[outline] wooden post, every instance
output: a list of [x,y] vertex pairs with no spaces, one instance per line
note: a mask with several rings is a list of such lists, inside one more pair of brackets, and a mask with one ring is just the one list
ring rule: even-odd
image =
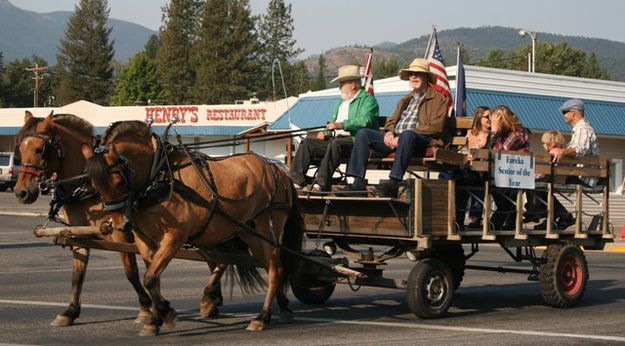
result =
[[483,231],[482,240],[495,240],[496,236],[490,233],[490,219],[491,209],[490,211],[491,202],[489,183],[488,179],[485,183],[484,196],[484,206],[483,211],[484,209],[483,218]]
[[515,235],[515,239],[521,239],[523,240],[528,238],[528,235],[523,232],[522,227],[523,202],[523,190],[518,189],[516,199],[516,210]]
[[548,194],[547,197],[547,216],[546,223],[547,221],[546,230],[546,239],[559,239],[559,233],[553,229],[554,211],[554,198],[553,183],[549,181],[547,189]]
[[588,237],[586,230],[582,231],[582,214],[583,216],[582,209],[582,204],[583,190],[582,185],[578,184],[576,187],[576,206],[575,215],[576,219],[575,226],[575,238],[582,238],[584,239]]
[[[455,225],[458,221],[456,219],[456,214],[455,191],[455,181],[451,178],[448,182],[448,210],[447,214],[448,226],[448,233],[447,240],[459,241],[462,238],[457,229],[455,229]],[[464,220],[459,221],[463,222]]]

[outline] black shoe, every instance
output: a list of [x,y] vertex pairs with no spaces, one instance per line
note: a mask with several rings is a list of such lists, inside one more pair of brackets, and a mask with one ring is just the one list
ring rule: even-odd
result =
[[353,183],[348,184],[343,188],[339,190],[335,191],[335,195],[339,196],[350,197],[367,197],[368,195],[366,188],[367,180],[363,179],[356,178]]
[[533,223],[540,222],[540,216],[535,213],[533,213],[525,212],[524,215],[522,222],[523,223],[530,223],[535,222]]
[[[546,219],[541,222],[541,223],[534,226],[534,230],[546,230],[547,228],[547,221]],[[553,229],[555,229],[557,227],[554,225]]]
[[390,181],[389,181],[378,185],[371,188],[370,192],[377,197],[386,198],[397,198],[398,192],[398,184]]
[[571,213],[569,213],[564,216],[560,217],[557,221],[557,229],[560,230],[564,230],[573,225],[577,222]]
[[477,219],[473,219],[465,226],[468,228],[482,228],[481,222],[480,220],[476,218]]

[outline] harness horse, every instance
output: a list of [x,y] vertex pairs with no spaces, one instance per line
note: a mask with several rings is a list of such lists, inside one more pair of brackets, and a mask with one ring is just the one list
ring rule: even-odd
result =
[[[94,190],[86,184],[86,179],[84,174],[85,160],[81,152],[81,144],[90,146],[94,145],[93,125],[83,119],[70,114],[49,115],[45,118],[37,118],[27,111],[25,115],[25,122],[17,137],[17,155],[20,159],[20,173],[14,190],[17,198],[21,203],[30,204],[37,200],[40,188],[49,188],[50,183],[55,186],[53,203],[48,218],[72,226],[84,226],[95,225],[107,219],[107,212],[102,208],[100,200]],[[79,317],[81,309],[80,297],[90,254],[90,249],[86,247],[72,247],[73,265],[69,307],[51,322],[51,326],[70,326]],[[152,319],[150,308],[153,302],[141,283],[135,255],[124,252],[119,252],[126,276],[138,295],[140,310],[135,322],[144,323]],[[216,273],[211,278],[202,298],[200,311],[202,316],[214,316],[217,312],[217,306],[222,303],[220,287],[214,279]],[[107,240],[114,242],[127,243],[135,242],[132,233],[115,231],[106,236]],[[56,216],[61,209],[65,213],[64,221]],[[223,271],[223,265],[212,269],[213,273]]]
[[[301,216],[297,207],[297,194],[288,173],[267,159],[254,154],[236,155],[221,159],[212,159],[197,153],[189,153],[181,146],[174,147],[165,143],[166,150],[159,150],[159,138],[153,137],[149,125],[138,121],[114,123],[103,135],[102,145],[94,150],[88,145],[82,145],[83,154],[87,160],[86,170],[93,187],[99,192],[105,205],[112,213],[113,229],[122,229],[132,226],[139,252],[149,265],[144,277],[144,285],[151,295],[156,318],[145,324],[141,335],[156,335],[163,321],[167,324],[175,322],[176,314],[160,293],[159,278],[178,250],[187,243],[199,246],[214,246],[236,238],[244,242],[250,254],[261,262],[267,273],[267,290],[261,312],[250,323],[247,329],[255,331],[263,330],[271,317],[270,311],[273,300],[277,296],[281,322],[289,322],[293,317],[284,291],[297,265],[291,254],[300,252],[303,233]],[[155,203],[145,203],[150,189],[163,184],[169,189],[167,197]],[[152,167],[163,167],[155,172]],[[247,282],[252,288],[256,282]]]

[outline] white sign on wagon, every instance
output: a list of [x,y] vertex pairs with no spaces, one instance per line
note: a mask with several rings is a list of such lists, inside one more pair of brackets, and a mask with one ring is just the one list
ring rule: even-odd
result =
[[495,162],[493,176],[496,187],[523,189],[534,189],[535,185],[535,173],[534,159],[532,155],[524,155],[497,153],[495,156]]

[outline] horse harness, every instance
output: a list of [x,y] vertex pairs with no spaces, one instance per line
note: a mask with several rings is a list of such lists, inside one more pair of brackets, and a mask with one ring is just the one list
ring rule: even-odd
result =
[[[171,193],[175,191],[185,200],[208,209],[210,213],[203,225],[197,232],[188,238],[187,242],[191,243],[202,237],[213,217],[216,213],[238,226],[240,231],[247,230],[260,237],[264,238],[249,225],[260,215],[268,210],[279,209],[289,210],[291,200],[285,203],[276,203],[274,199],[278,189],[278,173],[267,159],[255,154],[254,155],[262,162],[263,180],[268,171],[272,172],[273,190],[267,206],[261,209],[248,220],[242,221],[225,211],[220,205],[221,201],[235,202],[250,197],[246,196],[240,199],[233,199],[219,194],[209,162],[222,160],[226,158],[212,158],[205,154],[195,151],[188,151],[184,145],[173,146],[170,142],[153,133],[157,145],[149,178],[144,186],[134,191],[131,184],[134,172],[123,155],[117,154],[117,162],[109,167],[109,172],[120,174],[126,183],[127,193],[112,201],[103,202],[105,211],[113,211],[125,208],[125,215],[132,227],[144,240],[149,239],[140,229],[135,219],[135,214],[139,211],[157,204],[171,197]],[[213,198],[209,201],[181,181],[173,177],[173,172],[192,166]],[[171,167],[168,155],[176,150],[183,151],[190,161]],[[102,154],[110,149],[106,146],[99,146],[94,150],[94,154]],[[274,245],[278,244],[278,240],[273,232],[273,226],[270,218],[273,239],[269,240]],[[202,173],[206,173],[208,180]]]
[[[64,205],[78,203],[93,197],[98,193],[86,182],[86,174],[81,174],[77,176],[64,179],[58,179],[55,172],[49,178],[45,175],[48,167],[49,156],[54,152],[62,163],[64,156],[61,139],[53,127],[46,132],[36,132],[25,135],[22,139],[30,137],[41,138],[44,142],[44,146],[40,153],[43,160],[43,164],[37,164],[21,161],[21,157],[18,144],[15,151],[15,158],[20,164],[20,172],[26,174],[35,175],[39,180],[39,189],[43,192],[54,190],[50,204],[50,208],[48,212],[46,224],[51,221],[63,224],[68,226],[69,224],[58,216],[59,211]],[[74,185],[74,189],[65,189]]]

